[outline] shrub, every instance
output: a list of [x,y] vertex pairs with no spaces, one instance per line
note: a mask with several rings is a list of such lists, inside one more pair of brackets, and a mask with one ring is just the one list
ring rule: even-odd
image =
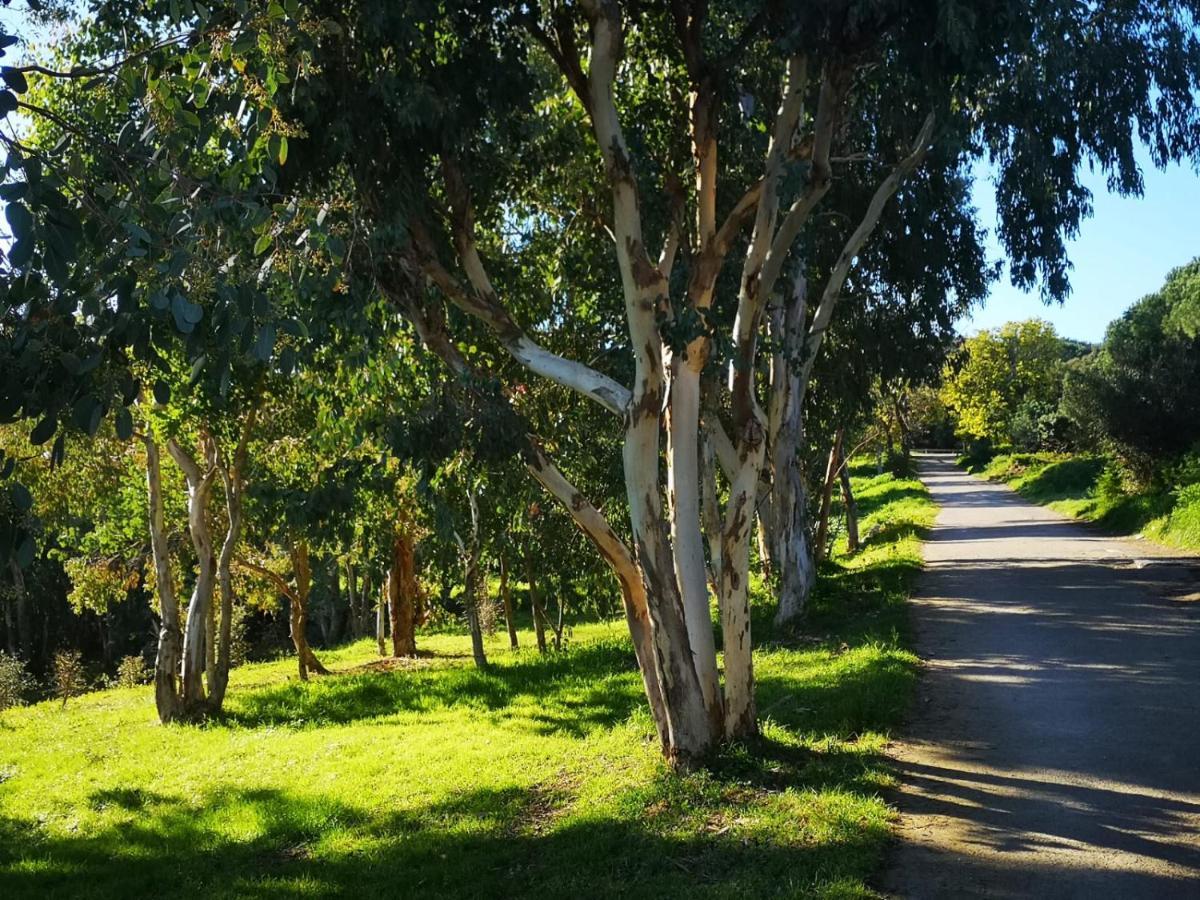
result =
[[76,650],[63,650],[56,653],[53,660],[51,685],[55,696],[62,699],[64,707],[68,700],[85,692],[87,688],[87,682],[85,677],[81,653]]
[[26,696],[32,686],[32,680],[28,673],[22,660],[0,650],[0,711],[24,704]]
[[1109,464],[1101,472],[1096,481],[1096,495],[1103,505],[1112,505],[1120,501],[1125,496],[1124,480],[1118,468],[1114,464]]
[[123,658],[118,667],[116,675],[113,680],[114,685],[120,687],[134,687],[146,684],[151,680],[153,673],[152,669],[141,655],[131,655]]

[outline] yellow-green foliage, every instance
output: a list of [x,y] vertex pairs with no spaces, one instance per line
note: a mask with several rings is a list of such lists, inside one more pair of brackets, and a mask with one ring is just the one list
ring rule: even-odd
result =
[[422,660],[382,666],[369,640],[321,656],[339,674],[304,684],[290,679],[290,660],[235,669],[225,719],[202,726],[157,725],[148,687],[114,689],[83,696],[66,710],[46,704],[5,712],[0,724],[0,878],[5,898],[186,896],[437,897],[721,896],[862,897],[889,835],[892,815],[878,794],[890,781],[882,754],[888,730],[904,712],[911,695],[916,660],[903,644],[904,598],[919,561],[918,527],[929,522],[932,508],[919,484],[886,477],[859,482],[866,527],[879,524],[875,538],[854,558],[837,557],[824,568],[803,641],[776,642],[764,631],[756,658],[763,738],[725,750],[708,770],[680,776],[661,763],[623,622],[579,624],[570,650],[541,659],[527,630],[513,653],[503,633],[489,640],[492,670],[476,672],[463,634],[422,635]]
[[965,437],[986,438],[1000,444],[1008,440],[1010,425],[1019,406],[1026,401],[1041,400],[1051,403],[1057,402],[1062,372],[1062,342],[1049,323],[1039,319],[1009,323],[998,329],[985,330],[965,340],[955,359],[945,370],[941,395],[943,401],[956,417],[958,432]]

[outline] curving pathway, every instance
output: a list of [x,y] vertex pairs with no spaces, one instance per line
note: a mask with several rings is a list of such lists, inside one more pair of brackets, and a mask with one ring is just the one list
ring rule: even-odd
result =
[[902,814],[899,839],[880,884],[885,893],[904,898],[1122,898],[1200,898],[1200,560],[1176,558],[1143,542],[1111,539],[1020,498],[1012,490],[973,478],[956,468],[950,456],[928,453],[919,458],[920,474],[941,509],[924,551],[927,565],[913,604],[917,648],[926,665],[912,719],[894,748],[900,783],[895,800]]

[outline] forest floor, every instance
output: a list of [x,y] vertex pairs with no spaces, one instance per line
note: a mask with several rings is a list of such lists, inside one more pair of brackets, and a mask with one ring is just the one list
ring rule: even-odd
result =
[[1200,561],[1142,542],[1116,540],[961,471],[947,454],[921,460],[921,475],[941,509],[925,547],[926,566],[913,599],[916,646],[925,664],[912,717],[893,750],[898,762],[901,837],[882,884],[905,900],[979,898],[1195,898],[1200,880],[1200,772],[1196,765],[1196,737],[1200,730]]
[[234,672],[225,718],[198,726],[156,725],[150,689],[116,689],[0,713],[0,895],[5,898],[422,896],[427,897],[729,896],[856,897],[873,895],[868,885],[893,830],[894,814],[880,795],[893,784],[885,754],[889,731],[909,708],[917,664],[905,641],[906,597],[920,565],[920,536],[934,510],[920,483],[885,476],[857,478],[864,533],[878,525],[864,552],[826,564],[801,637],[771,635],[768,608],[755,609],[761,739],[726,749],[705,771],[675,775],[661,762],[623,623],[580,624],[566,650],[539,658],[527,630],[514,652],[502,631],[489,639],[490,670],[473,669],[466,635],[420,635],[420,660],[381,666],[371,640],[321,654],[335,675],[305,683],[295,680],[292,660],[243,666]]

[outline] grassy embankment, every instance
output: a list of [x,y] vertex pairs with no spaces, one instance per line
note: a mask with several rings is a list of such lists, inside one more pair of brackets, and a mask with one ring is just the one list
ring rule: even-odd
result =
[[965,458],[959,461],[970,471],[992,480],[1006,482],[1025,497],[1067,515],[1091,522],[1116,535],[1142,535],[1158,543],[1185,550],[1200,550],[1200,485],[1130,494],[1121,491],[1115,479],[1105,474],[1108,462],[1104,457],[1045,453],[1013,453],[994,456],[987,463],[973,463]]
[[755,617],[762,648],[756,656],[763,738],[724,751],[708,770],[679,776],[661,763],[622,623],[578,625],[569,650],[539,659],[527,631],[515,653],[502,633],[489,640],[490,671],[473,670],[466,636],[429,634],[419,641],[426,657],[410,664],[384,665],[366,640],[321,656],[338,674],[305,684],[293,680],[291,660],[246,666],[234,672],[226,719],[201,726],[158,726],[149,689],[117,689],[0,713],[0,897],[28,897],[559,896],[863,896],[890,831],[891,813],[878,794],[890,781],[882,754],[887,734],[909,703],[917,662],[904,643],[904,599],[919,562],[919,531],[932,520],[932,506],[919,483],[884,477],[858,480],[865,528],[882,525],[871,545],[853,559],[838,557],[826,567],[802,641],[777,641],[769,634],[766,608]]

